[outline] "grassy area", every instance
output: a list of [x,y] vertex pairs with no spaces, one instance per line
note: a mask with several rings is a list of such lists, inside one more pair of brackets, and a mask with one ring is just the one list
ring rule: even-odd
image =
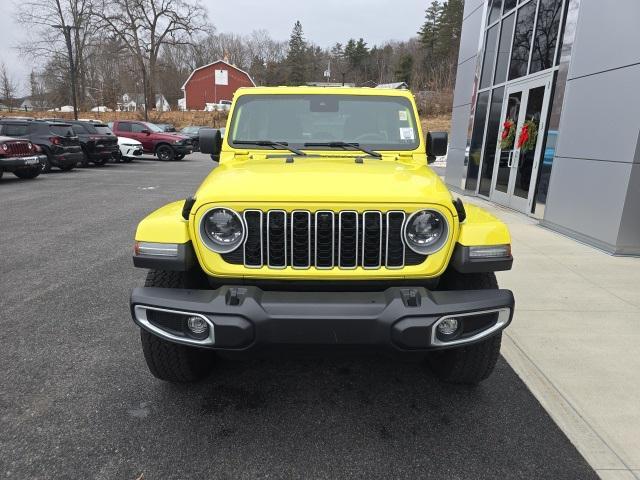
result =
[[[150,112],[149,121],[156,123],[166,123],[175,125],[178,129],[190,125],[209,126],[217,128],[222,127],[226,124],[227,116],[226,112],[207,112],[199,111],[185,112],[174,111],[161,113]],[[87,119],[95,119],[107,122],[115,120],[143,120],[143,115],[138,112],[108,112],[104,113],[80,112],[78,118]],[[421,120],[423,131],[449,131],[451,118],[450,114],[440,114],[438,115],[422,115]],[[46,118],[73,119],[73,113],[47,112],[20,112],[16,111],[11,114],[5,112],[2,116],[26,116],[34,118]]]
[[439,115],[430,116],[428,115],[423,115],[421,118],[421,123],[423,132],[432,131],[450,131],[451,118],[451,114],[441,114]]

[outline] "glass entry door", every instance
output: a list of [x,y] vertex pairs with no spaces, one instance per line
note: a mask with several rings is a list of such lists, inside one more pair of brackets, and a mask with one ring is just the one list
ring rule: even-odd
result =
[[549,103],[552,75],[545,76],[509,85],[506,90],[503,104],[497,150],[494,165],[490,197],[493,201],[530,214],[535,189],[535,183],[544,140],[545,126]]

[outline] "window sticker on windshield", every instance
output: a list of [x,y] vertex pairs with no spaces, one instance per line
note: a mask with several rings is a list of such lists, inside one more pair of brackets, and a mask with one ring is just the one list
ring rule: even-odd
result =
[[408,121],[408,112],[405,110],[401,110],[397,113],[399,113],[399,121]]
[[415,139],[414,130],[412,127],[407,127],[405,128],[401,128],[399,129],[400,133],[400,139],[403,140],[408,140],[412,141]]

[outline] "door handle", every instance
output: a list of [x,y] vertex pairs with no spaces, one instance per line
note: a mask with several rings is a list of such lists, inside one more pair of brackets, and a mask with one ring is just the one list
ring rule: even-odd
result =
[[508,168],[511,168],[512,166],[512,162],[513,158],[514,150],[510,150],[509,153],[507,165]]

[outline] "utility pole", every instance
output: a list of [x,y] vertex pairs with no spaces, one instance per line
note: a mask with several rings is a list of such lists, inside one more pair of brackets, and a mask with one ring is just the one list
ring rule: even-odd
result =
[[77,30],[81,27],[66,25],[52,25],[53,28],[61,29],[65,37],[68,52],[69,62],[72,101],[74,112],[74,119],[78,121],[77,93],[76,92],[76,70],[73,55],[73,51],[71,35],[71,30]]

